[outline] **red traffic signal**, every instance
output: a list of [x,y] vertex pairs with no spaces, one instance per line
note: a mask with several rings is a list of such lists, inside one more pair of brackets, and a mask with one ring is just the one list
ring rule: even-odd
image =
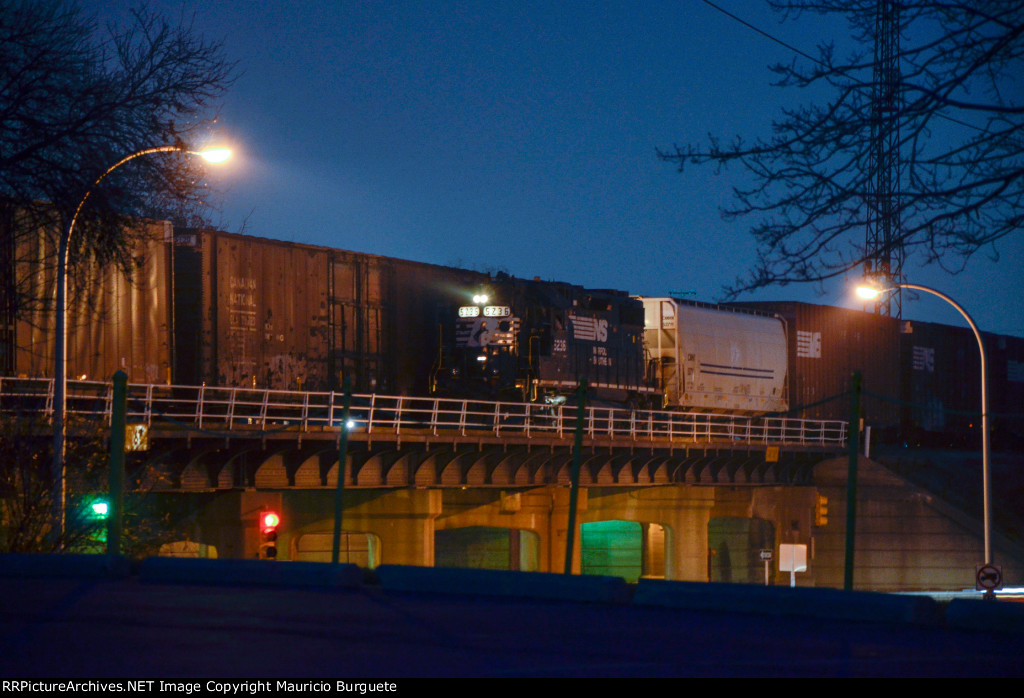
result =
[[259,520],[259,526],[261,534],[260,557],[266,559],[276,559],[277,555],[277,528],[280,524],[281,518],[275,511],[265,510],[260,513]]
[[280,523],[280,517],[276,512],[270,511],[263,511],[260,516],[260,522],[261,532],[265,534],[276,530]]

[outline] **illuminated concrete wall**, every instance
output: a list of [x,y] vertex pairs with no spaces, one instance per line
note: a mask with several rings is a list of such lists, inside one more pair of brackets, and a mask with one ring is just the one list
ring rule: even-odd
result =
[[[550,486],[514,491],[478,488],[456,489],[355,489],[344,492],[343,547],[356,562],[365,560],[366,565],[399,564],[431,566],[438,564],[435,543],[442,540],[441,564],[561,573],[564,568],[569,518],[569,488]],[[604,522],[636,523],[632,551],[622,547],[614,554],[635,556],[641,575],[702,582],[708,580],[708,528],[714,511],[731,516],[741,511],[764,515],[770,498],[754,488],[726,488],[674,485],[649,488],[584,488],[580,491],[572,568],[575,573],[582,571],[582,526]],[[214,546],[220,557],[257,557],[261,541],[256,523],[260,510],[272,509],[280,513],[282,521],[277,547],[279,560],[324,560],[333,529],[334,491],[328,490],[237,490],[205,495],[211,498],[198,520],[195,540]],[[813,493],[798,495],[791,489],[778,493],[788,499],[813,501]],[[774,506],[788,516],[798,516],[785,507]],[[782,529],[782,521],[773,521],[776,530]]]
[[[954,509],[938,498],[913,486],[877,463],[861,457],[858,468],[857,511],[854,563],[854,588],[883,591],[974,589],[976,565],[983,561],[983,537],[981,521]],[[828,524],[816,529],[814,539],[813,582],[818,586],[842,587],[845,552],[847,460],[838,459],[816,466],[815,477],[819,489],[829,500]],[[1003,567],[1003,578],[1009,584],[1020,585],[1024,580],[1024,548],[994,534],[992,551],[995,562]]]
[[[580,490],[572,564],[574,573],[585,571],[618,575],[615,558],[628,561],[623,577],[651,576],[677,580],[764,583],[763,550],[771,550],[770,583],[789,584],[789,574],[777,571],[780,543],[807,545],[808,569],[796,575],[797,585],[842,587],[845,532],[845,459],[819,464],[815,474],[816,486],[673,485],[585,487]],[[343,547],[349,559],[369,567],[384,564],[463,566],[561,572],[564,568],[569,525],[569,487],[550,485],[513,489],[490,487],[350,488],[345,490]],[[859,505],[855,587],[876,590],[954,589],[972,588],[975,565],[981,560],[981,525],[933,497],[916,489],[877,464],[862,459]],[[326,559],[334,518],[334,490],[315,477],[303,488],[287,486],[286,466],[269,456],[253,477],[256,488],[233,489],[224,472],[197,475],[186,469],[179,478],[179,486],[201,480],[217,491],[196,492],[198,517],[193,541],[214,547],[219,557],[255,557],[261,548],[256,522],[260,508],[275,508],[283,516],[278,549],[280,560]],[[993,550],[1009,584],[1024,580],[1024,553],[997,536]],[[609,527],[621,532],[616,541],[582,535],[584,526],[602,523],[591,531]],[[827,523],[815,522],[815,504],[821,494],[829,499]]]

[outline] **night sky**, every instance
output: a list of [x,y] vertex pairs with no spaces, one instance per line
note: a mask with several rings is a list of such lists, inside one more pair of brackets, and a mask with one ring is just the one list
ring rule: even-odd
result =
[[[772,87],[768,64],[793,59],[793,53],[697,0],[626,2],[448,2],[289,2],[166,0],[150,4],[171,17],[185,16],[206,39],[222,41],[241,74],[225,100],[214,139],[229,139],[238,156],[213,182],[224,192],[210,219],[221,230],[440,264],[506,272],[652,295],[695,291],[687,297],[713,302],[752,263],[756,249],[744,222],[724,222],[719,214],[737,180],[714,174],[713,168],[690,168],[683,174],[656,157],[656,148],[706,140],[706,134],[764,136],[778,108],[813,96]],[[987,249],[955,277],[910,258],[904,268],[908,281],[933,286],[955,297],[985,330],[1023,336],[1024,238],[998,243],[998,263]],[[783,24],[760,2],[723,0],[718,4],[812,55],[819,40],[843,43],[847,28],[840,20],[809,17]],[[852,281],[835,280],[824,287],[794,285],[748,294],[743,300],[789,299],[861,308],[850,292]],[[938,299],[905,300],[904,317],[964,325],[955,311]],[[121,1],[95,0],[84,5],[105,23],[124,17]]]

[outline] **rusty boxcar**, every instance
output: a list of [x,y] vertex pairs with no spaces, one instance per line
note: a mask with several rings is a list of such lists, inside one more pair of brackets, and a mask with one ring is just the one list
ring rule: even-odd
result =
[[855,310],[790,301],[774,302],[739,302],[733,305],[775,313],[785,320],[788,332],[788,393],[791,413],[797,416],[816,419],[849,419],[850,409],[849,391],[852,373],[856,370],[862,371],[864,392],[872,394],[863,400],[862,411],[866,423],[881,426],[892,426],[899,422],[899,322],[895,319]]
[[175,381],[182,384],[209,384],[280,389],[334,390],[349,376],[355,391],[366,392],[425,394],[436,353],[439,311],[455,302],[451,289],[480,277],[474,272],[310,245],[257,238],[209,230],[178,229],[175,235],[174,274],[174,315]]
[[[67,313],[68,364],[66,373],[71,379],[108,380],[116,370],[125,370],[134,381],[159,383],[171,380],[171,295],[168,291],[171,271],[172,239],[170,224],[158,221],[138,221],[132,255],[136,263],[127,276],[117,265],[101,266],[92,262],[79,262],[70,268]],[[56,233],[47,227],[14,235],[10,220],[3,223],[3,242],[0,259],[3,281],[0,291],[0,304],[3,308],[3,326],[0,335],[0,370],[6,375],[33,377],[54,375],[54,316]]]

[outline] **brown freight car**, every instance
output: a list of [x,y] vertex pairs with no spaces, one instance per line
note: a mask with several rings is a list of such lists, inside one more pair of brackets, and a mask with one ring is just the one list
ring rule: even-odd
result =
[[[789,330],[789,389],[791,412],[799,416],[824,419],[849,419],[849,379],[854,370],[862,371],[864,395],[861,412],[864,424],[873,426],[879,439],[919,446],[977,447],[980,442],[980,359],[976,339],[969,328],[887,317],[856,310],[785,301],[781,302],[744,302],[737,305],[778,313],[786,319]],[[1021,444],[1024,433],[1024,338],[983,333],[989,365],[988,390],[994,447],[1003,448]]]
[[[117,265],[101,266],[90,261],[73,264],[69,270],[68,324],[68,378],[107,380],[118,370],[126,371],[132,381],[160,383],[171,380],[171,344],[169,331],[172,319],[168,285],[171,274],[172,232],[169,224],[159,221],[138,221],[137,243],[131,254],[139,264],[126,276]],[[0,265],[3,275],[0,303],[5,311],[0,339],[0,371],[7,375],[31,377],[53,376],[54,331],[55,233],[42,227],[34,234],[13,235],[5,224]]]
[[480,281],[481,273],[329,248],[205,230],[181,229],[175,231],[174,274],[174,314],[175,382],[280,389],[337,390],[348,376],[355,391],[426,395],[432,364],[436,361],[440,319],[458,302],[455,290]]
[[788,331],[789,393],[790,412],[796,416],[815,419],[849,420],[851,376],[856,369],[862,372],[864,391],[873,395],[863,398],[861,413],[866,425],[889,428],[899,424],[899,348],[900,344],[899,323],[896,319],[855,310],[790,301],[737,303],[733,305],[776,313],[786,321]]
[[[980,355],[976,337],[970,328],[907,320],[901,323],[901,348],[903,416],[902,421],[906,439],[910,445],[975,448],[981,441],[980,428],[981,385],[980,374]],[[994,448],[999,449],[1020,445],[1024,430],[1024,339],[982,332],[988,363],[988,390],[990,425]]]

